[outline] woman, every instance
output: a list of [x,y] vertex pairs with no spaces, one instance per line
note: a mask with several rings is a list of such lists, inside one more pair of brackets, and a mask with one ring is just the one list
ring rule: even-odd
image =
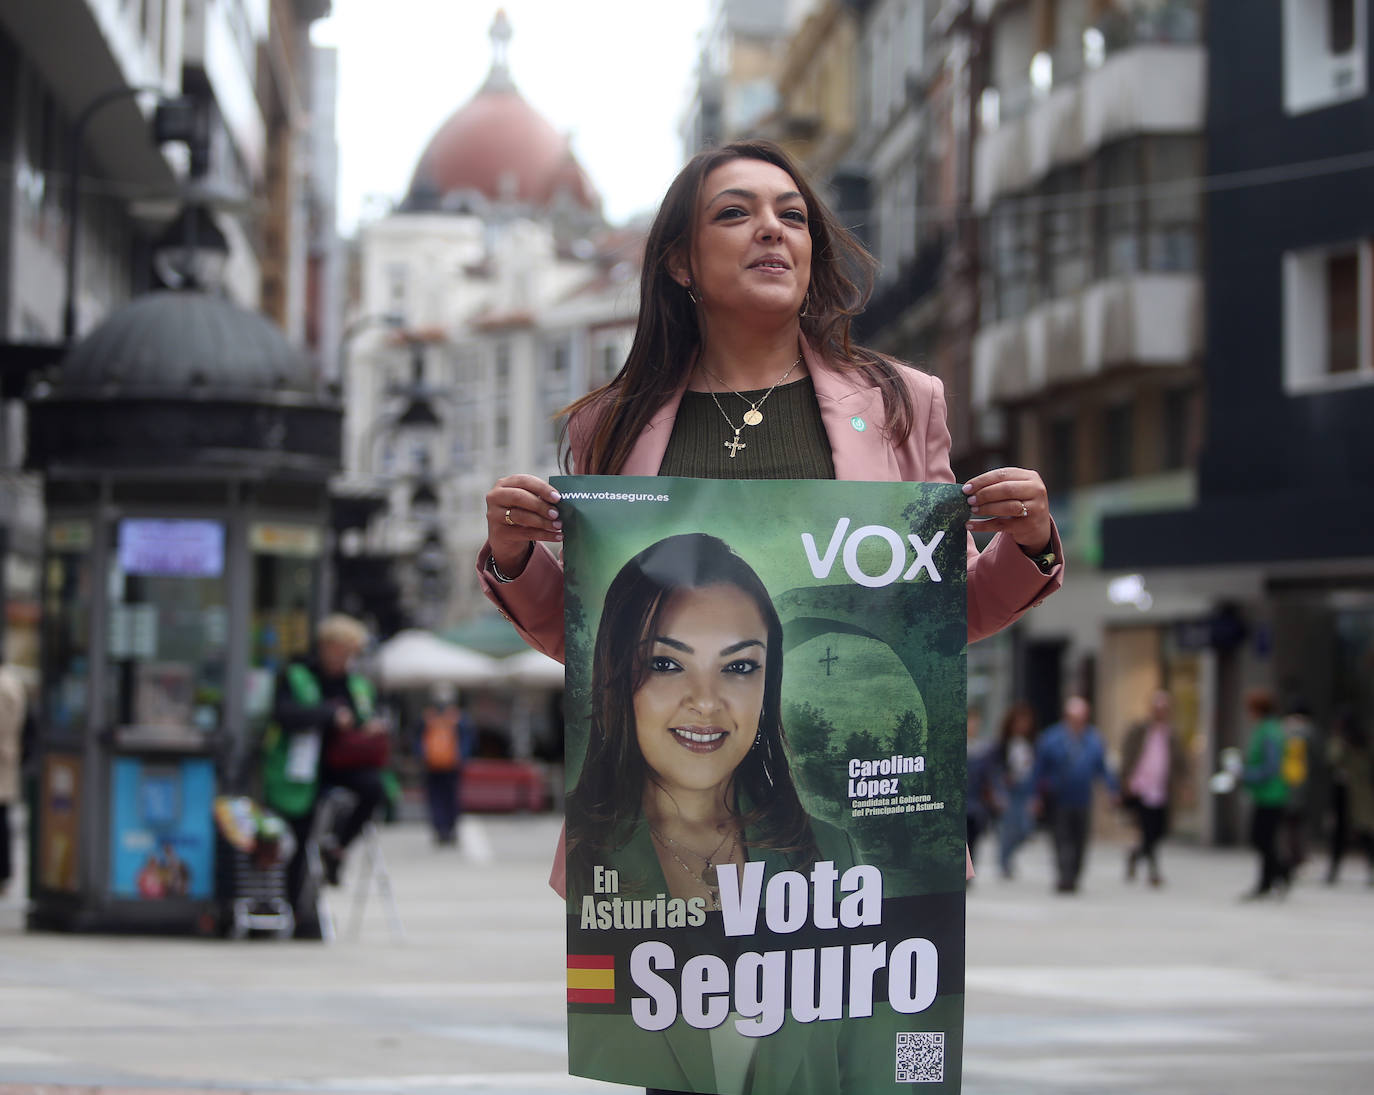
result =
[[1152,693],[1148,718],[1130,726],[1123,742],[1121,776],[1125,803],[1133,816],[1139,839],[1126,855],[1126,881],[1133,881],[1140,861],[1146,863],[1150,885],[1157,887],[1164,884],[1158,861],[1158,845],[1168,831],[1171,809],[1184,792],[1188,775],[1187,754],[1172,715],[1172,699],[1167,690],[1159,689]]
[[1037,730],[1034,710],[1028,702],[1021,700],[1011,706],[1002,719],[996,749],[996,781],[1001,809],[999,821],[999,865],[1002,878],[1013,879],[1016,852],[1032,831],[1031,805],[1035,790],[1033,781],[1034,759],[1034,741]]
[[[646,238],[636,333],[628,358],[615,379],[569,407],[567,429],[571,467],[580,474],[682,475],[706,478],[833,478],[866,481],[952,481],[943,389],[938,380],[850,343],[850,323],[866,304],[874,260],[836,220],[783,150],[768,141],[740,141],[693,156],[671,185]],[[969,638],[977,640],[1002,629],[1062,583],[1062,548],[1050,517],[1044,483],[1033,469],[1001,468],[980,474],[963,485],[972,517],[995,538],[981,554],[968,539]],[[561,540],[557,492],[535,475],[501,477],[486,496],[489,535],[477,562],[484,591],[532,646],[561,661],[563,649],[563,582],[560,562],[538,543]],[[550,882],[563,893],[563,855],[559,848]]]
[[718,868],[761,858],[777,869],[831,859],[841,872],[857,860],[847,835],[805,814],[789,771],[781,719],[782,628],[771,598],[753,570],[720,539],[697,533],[662,539],[630,560],[608,587],[593,654],[590,738],[579,782],[569,795],[568,847],[576,893],[590,887],[594,866],[614,867],[619,873],[622,894],[703,899],[706,909],[719,909]]

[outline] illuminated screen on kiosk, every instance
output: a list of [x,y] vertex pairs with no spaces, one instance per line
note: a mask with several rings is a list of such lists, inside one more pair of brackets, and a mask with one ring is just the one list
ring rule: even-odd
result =
[[217,578],[223,574],[225,531],[222,522],[200,519],[153,519],[131,518],[120,520],[118,527],[118,558],[121,571],[126,575],[152,577]]

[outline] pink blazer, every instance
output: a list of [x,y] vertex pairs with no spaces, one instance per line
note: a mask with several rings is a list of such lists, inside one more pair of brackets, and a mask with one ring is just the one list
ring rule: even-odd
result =
[[[834,366],[804,343],[803,349],[830,445],[837,479],[859,481],[953,482],[943,386],[938,379],[910,367],[900,370],[913,398],[912,429],[904,442],[894,445],[887,436],[882,392],[857,373]],[[975,641],[1001,630],[1063,585],[1062,562],[1045,575],[1011,538],[998,534],[981,554],[970,535],[967,545],[969,641]],[[562,662],[563,658],[563,579],[561,562],[539,544],[520,576],[510,583],[497,583],[486,569],[491,547],[483,545],[476,564],[483,591],[532,647]],[[632,448],[621,474],[649,476],[658,474],[686,384],[655,415]],[[571,420],[569,430],[574,469],[581,469],[595,422],[585,413]],[[565,889],[563,841],[561,837],[550,882],[561,895]],[[1052,551],[1062,560],[1062,549],[1057,528],[1052,532]]]

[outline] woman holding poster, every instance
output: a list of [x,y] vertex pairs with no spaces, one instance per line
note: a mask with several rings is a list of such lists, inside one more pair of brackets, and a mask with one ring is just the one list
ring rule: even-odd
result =
[[[875,262],[833,216],[783,150],[768,141],[742,141],[698,154],[672,183],[646,238],[637,329],[628,359],[613,381],[568,408],[568,462],[580,474],[756,480],[847,480],[886,483],[953,483],[943,387],[938,379],[850,343],[850,323],[866,304]],[[1040,475],[1031,469],[1001,468],[979,474],[962,485],[971,524],[995,536],[982,553],[967,536],[967,636],[972,641],[994,634],[1056,590],[1062,582],[1062,551]],[[479,554],[478,570],[485,592],[532,646],[561,661],[564,657],[564,576],[560,559],[539,545],[563,539],[558,492],[536,475],[516,474],[502,477],[487,494],[488,542]],[[751,818],[728,820],[717,809],[662,835],[648,861],[669,880],[701,863],[701,875],[727,857],[740,865]],[[615,825],[660,822],[670,830],[671,800],[643,792],[645,782],[619,789],[619,806],[604,811],[603,833],[573,832],[572,857],[589,856]],[[834,1091],[834,1052],[817,1045],[811,1069],[788,1090]],[[718,749],[716,731],[687,729],[669,744],[682,751]],[[733,1090],[772,1092],[757,1070]],[[550,881],[561,894],[567,886],[561,846]],[[639,753],[624,729],[604,747]],[[668,1079],[669,1085],[724,1091],[718,1087]],[[810,828],[817,845],[826,841],[814,823]]]
[[590,740],[578,784],[569,794],[568,852],[575,889],[590,885],[597,868],[617,870],[623,896],[670,894],[680,914],[720,910],[719,868],[758,857],[789,865],[827,860],[846,870],[858,858],[846,833],[806,815],[791,776],[782,723],[782,624],[765,587],[751,567],[717,537],[690,533],[660,540],[627,562],[608,588],[593,653]]

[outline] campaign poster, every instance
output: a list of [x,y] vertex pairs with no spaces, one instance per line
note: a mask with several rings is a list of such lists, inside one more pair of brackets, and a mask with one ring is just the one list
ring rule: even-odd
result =
[[213,892],[214,838],[212,807],[215,790],[213,762],[207,758],[184,758],[163,762],[130,757],[115,758],[112,768],[111,838],[111,893],[118,898],[141,900],[211,897]]
[[965,499],[956,484],[556,477],[564,530],[566,673],[569,1062],[573,1074],[630,1085],[726,1095],[781,1095],[959,1090],[963,1015],[965,859],[966,675]]

